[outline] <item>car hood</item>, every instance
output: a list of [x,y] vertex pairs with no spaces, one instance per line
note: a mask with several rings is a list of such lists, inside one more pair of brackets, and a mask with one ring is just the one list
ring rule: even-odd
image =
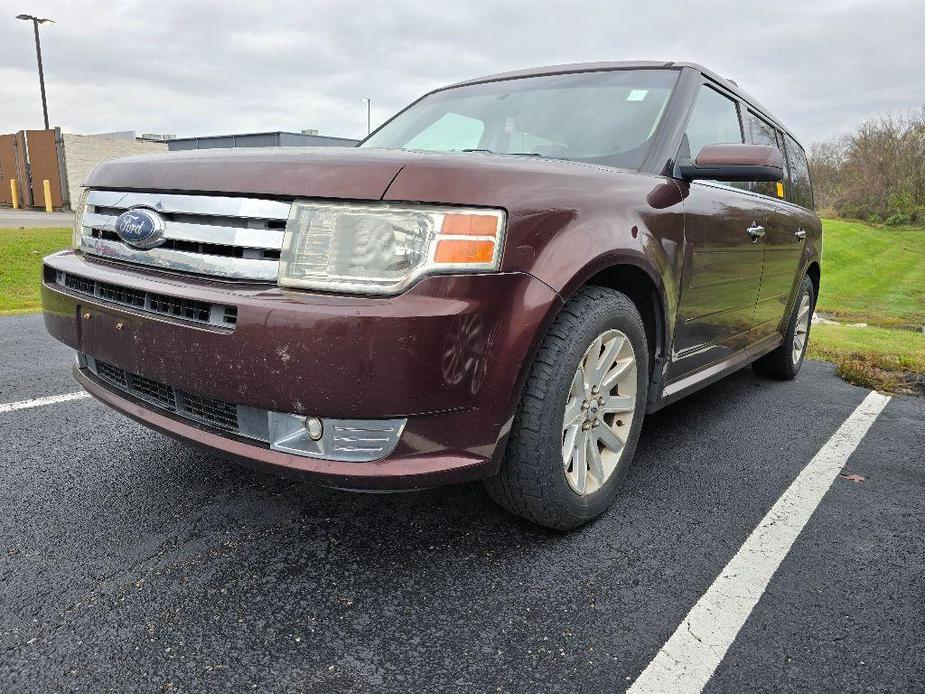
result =
[[141,190],[199,192],[260,195],[287,197],[317,197],[355,199],[379,199],[408,159],[408,152],[331,147],[327,148],[248,148],[196,150],[121,158],[101,163],[88,176],[82,185],[89,187]]
[[495,155],[480,153],[436,153],[366,148],[249,148],[197,150],[120,158],[99,164],[82,183],[87,187],[170,192],[174,191],[224,194],[364,200],[393,200],[506,205],[524,188],[561,186],[565,180],[594,173],[612,178],[616,170],[532,157]]

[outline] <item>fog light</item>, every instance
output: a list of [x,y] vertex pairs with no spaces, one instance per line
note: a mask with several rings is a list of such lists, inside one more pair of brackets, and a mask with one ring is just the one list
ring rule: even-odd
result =
[[323,425],[321,420],[315,417],[306,417],[304,421],[304,426],[308,435],[313,441],[317,441],[321,439],[323,435]]
[[323,418],[270,411],[266,413],[267,432],[266,439],[273,450],[322,459],[346,462],[371,462],[388,456],[396,448],[407,419],[386,419],[356,420]]

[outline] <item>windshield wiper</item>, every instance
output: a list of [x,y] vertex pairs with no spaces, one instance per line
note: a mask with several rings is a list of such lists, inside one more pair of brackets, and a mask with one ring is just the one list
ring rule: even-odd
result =
[[496,152],[490,149],[478,148],[467,148],[459,150],[452,150],[456,151],[469,153],[476,152],[498,155],[513,156],[528,156],[554,159],[562,159],[557,157],[552,157],[535,152]]

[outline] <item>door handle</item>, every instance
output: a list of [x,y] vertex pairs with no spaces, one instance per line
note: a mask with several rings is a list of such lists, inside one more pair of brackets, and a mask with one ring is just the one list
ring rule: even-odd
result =
[[751,226],[747,228],[747,232],[752,238],[756,242],[765,235],[765,231],[764,227],[757,224],[753,222]]
[[806,238],[807,232],[801,228],[794,233],[794,234],[796,238],[800,240],[804,240]]

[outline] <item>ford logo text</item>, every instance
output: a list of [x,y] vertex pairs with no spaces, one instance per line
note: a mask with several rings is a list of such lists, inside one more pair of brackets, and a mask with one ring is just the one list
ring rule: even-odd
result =
[[125,243],[137,248],[146,250],[161,245],[164,241],[165,221],[159,214],[152,210],[144,208],[132,208],[122,213],[117,219],[115,225],[115,230],[118,235]]

